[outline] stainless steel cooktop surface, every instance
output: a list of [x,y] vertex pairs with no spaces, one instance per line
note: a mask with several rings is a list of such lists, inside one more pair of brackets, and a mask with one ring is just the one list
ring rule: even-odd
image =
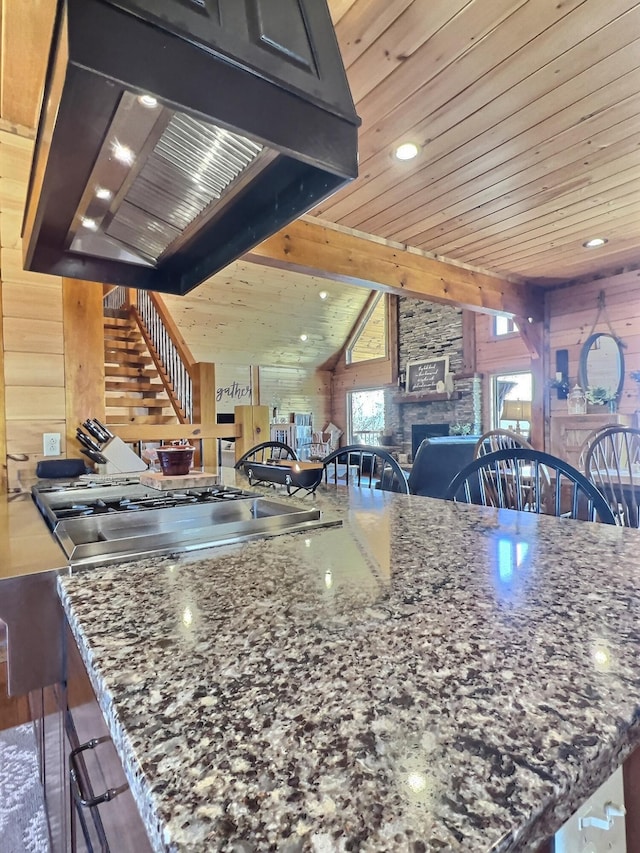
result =
[[35,501],[74,569],[87,568],[143,557],[204,548],[325,526],[340,525],[340,520],[325,517],[317,507],[300,507],[284,497],[267,497],[235,487],[224,485],[172,491],[161,491],[143,486],[136,482],[92,483],[73,481],[68,483],[48,482],[35,485],[31,490]]

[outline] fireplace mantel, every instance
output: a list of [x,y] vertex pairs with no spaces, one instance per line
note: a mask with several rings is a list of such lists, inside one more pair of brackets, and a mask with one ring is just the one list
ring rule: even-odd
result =
[[393,402],[400,405],[408,403],[435,402],[444,402],[457,400],[461,399],[461,391],[453,391],[450,395],[445,392],[430,392],[406,394],[397,395],[393,398]]

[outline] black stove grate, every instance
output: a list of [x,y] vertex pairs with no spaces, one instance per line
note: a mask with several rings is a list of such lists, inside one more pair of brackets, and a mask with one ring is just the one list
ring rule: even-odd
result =
[[238,488],[227,486],[215,486],[203,489],[164,493],[156,495],[146,493],[142,495],[128,496],[101,497],[95,500],[73,501],[67,505],[58,505],[52,510],[57,520],[102,514],[167,509],[193,504],[225,502],[255,498],[255,495]]

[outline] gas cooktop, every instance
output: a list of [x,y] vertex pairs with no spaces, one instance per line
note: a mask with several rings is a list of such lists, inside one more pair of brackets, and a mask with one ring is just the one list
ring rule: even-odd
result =
[[92,483],[74,481],[69,483],[41,483],[32,488],[33,498],[64,551],[73,569],[85,568],[149,556],[196,549],[318,527],[342,524],[338,519],[324,518],[317,507],[299,507],[287,499],[279,500],[233,486],[223,485],[165,492],[145,487],[138,482]]
[[35,486],[33,491],[36,502],[51,523],[64,519],[90,516],[111,513],[134,512],[153,509],[163,509],[193,504],[223,502],[238,500],[254,499],[256,495],[238,488],[223,485],[178,491],[160,491],[147,488],[137,483],[100,484],[86,483],[79,484],[74,482],[64,489],[59,486]]

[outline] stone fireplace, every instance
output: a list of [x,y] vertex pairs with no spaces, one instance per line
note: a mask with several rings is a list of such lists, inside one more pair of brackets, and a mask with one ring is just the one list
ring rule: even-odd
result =
[[454,307],[418,300],[408,297],[399,297],[398,305],[399,371],[404,373],[408,361],[449,356],[449,369],[454,375],[455,390],[449,399],[446,394],[431,395],[405,394],[403,389],[389,390],[386,395],[386,419],[388,427],[392,429],[396,443],[403,446],[403,452],[414,454],[420,442],[415,442],[414,437],[420,434],[420,428],[430,427],[441,430],[438,434],[449,434],[452,428],[459,425],[473,433],[481,433],[481,419],[480,378],[465,369],[463,347],[463,329],[462,310]]

